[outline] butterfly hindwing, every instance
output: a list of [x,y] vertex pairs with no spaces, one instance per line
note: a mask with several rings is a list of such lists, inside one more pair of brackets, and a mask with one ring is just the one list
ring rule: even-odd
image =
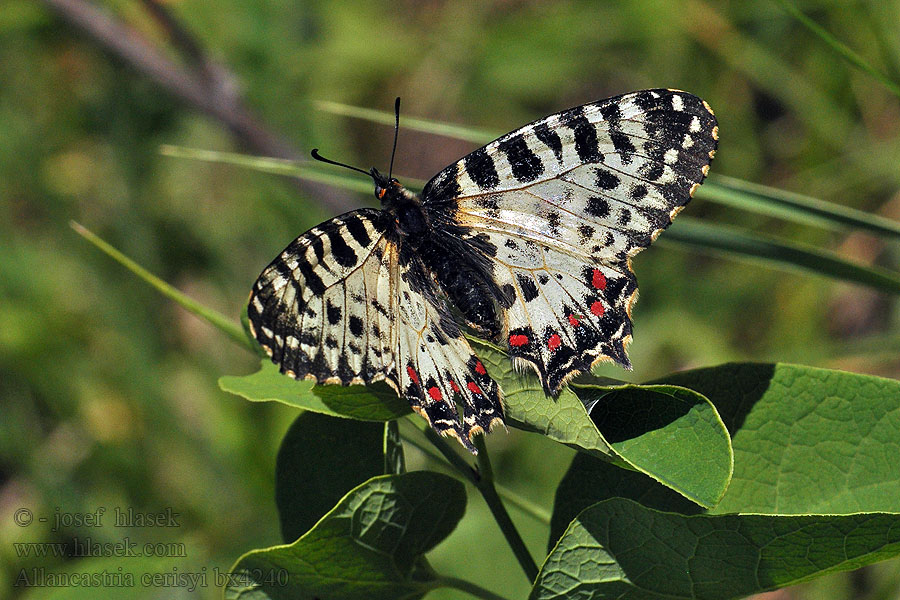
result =
[[644,90],[571,109],[539,120],[499,138],[443,170],[424,187],[424,204],[436,214],[452,215],[452,220],[468,230],[485,235],[493,249],[493,279],[497,286],[514,294],[516,300],[505,309],[503,335],[510,355],[526,362],[538,372],[547,392],[556,392],[568,377],[605,358],[630,367],[624,348],[631,339],[631,311],[638,289],[630,263],[632,256],[649,245],[683,207],[706,174],[717,143],[717,125],[711,109],[694,95],[671,90]]
[[[445,303],[434,296],[433,285],[416,257],[412,257],[398,283],[399,319],[399,331],[397,355],[404,358],[399,374],[399,389],[409,400],[414,409],[425,417],[437,431],[456,437],[472,451],[471,437],[478,432],[490,430],[498,422],[503,423],[503,413],[497,384],[491,379],[448,311]],[[463,419],[458,418],[457,403],[462,407]]]

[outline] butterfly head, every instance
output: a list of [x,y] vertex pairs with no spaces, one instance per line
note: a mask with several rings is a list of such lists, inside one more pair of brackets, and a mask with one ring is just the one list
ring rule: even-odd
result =
[[399,194],[401,194],[402,187],[397,179],[390,177],[386,177],[380,173],[377,169],[372,168],[369,173],[373,180],[375,187],[374,192],[377,199],[382,202],[382,205],[387,205]]

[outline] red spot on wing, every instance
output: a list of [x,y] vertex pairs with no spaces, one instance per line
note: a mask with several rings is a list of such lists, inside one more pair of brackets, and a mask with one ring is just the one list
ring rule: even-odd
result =
[[568,319],[570,323],[573,327],[578,327],[580,324],[579,320],[576,318],[574,314],[569,314]]
[[480,387],[474,382],[468,382],[467,386],[470,391],[476,394],[483,394],[483,393]]
[[592,279],[592,285],[596,288],[600,290],[604,290],[606,286],[607,282],[606,278],[602,272],[598,269],[594,269]]
[[561,339],[558,334],[554,334],[550,336],[548,342],[548,346],[551,351],[555,351],[561,344]]
[[481,361],[476,361],[475,370],[478,374],[482,375],[486,375],[488,373],[487,372]]
[[411,380],[417,385],[419,384],[419,380],[417,375],[414,369],[410,366],[407,367],[407,372]]
[[520,334],[516,335],[511,335],[509,338],[509,342],[511,346],[518,347],[525,345],[529,342],[528,336],[523,335]]
[[440,390],[436,387],[433,386],[428,389],[429,396],[435,401],[439,401],[442,400],[442,395]]
[[450,382],[450,386],[452,390],[454,393],[458,393],[461,391],[459,387],[455,382],[451,380]]
[[591,305],[590,310],[591,312],[598,317],[604,315],[605,309],[602,303],[598,301],[596,301]]

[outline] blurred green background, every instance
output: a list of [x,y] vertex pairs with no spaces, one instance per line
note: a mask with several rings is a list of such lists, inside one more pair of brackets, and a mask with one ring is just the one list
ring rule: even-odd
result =
[[[280,543],[272,490],[276,450],[295,413],[281,406],[251,404],[217,389],[219,375],[251,373],[257,361],[218,332],[163,298],[76,235],[67,224],[74,219],[199,301],[237,319],[257,274],[292,238],[340,209],[372,204],[371,195],[302,187],[287,179],[235,167],[161,156],[160,144],[263,154],[263,143],[162,85],[106,44],[61,17],[61,8],[92,6],[128,28],[123,43],[142,41],[179,69],[224,86],[206,94],[216,102],[240,97],[263,129],[286,140],[282,154],[304,156],[315,146],[334,159],[387,169],[391,128],[321,112],[314,101],[331,100],[389,111],[399,94],[405,114],[504,132],[551,112],[634,89],[671,86],[701,95],[719,117],[721,143],[712,172],[784,188],[900,220],[900,102],[876,81],[847,64],[774,2],[633,1],[319,2],[169,0],[161,5],[190,32],[207,57],[231,73],[196,68],[149,2],[3,0],[0,9],[0,540],[0,597],[219,598],[213,579],[246,550]],[[634,373],[603,367],[602,374],[639,381],[677,370],[735,360],[790,361],[895,377],[900,375],[894,299],[860,287],[681,249],[663,237],[634,261],[642,292],[635,312]],[[436,570],[477,582],[510,598],[523,597],[528,586],[477,493],[460,528],[431,555]],[[801,1],[796,5],[894,80],[900,79],[900,0],[845,2]],[[514,431],[489,438],[499,482],[550,509],[554,489],[573,453],[537,437]],[[689,215],[824,247],[859,262],[898,268],[899,250],[862,233],[828,233],[697,201],[688,208]],[[69,542],[75,537],[99,542],[184,543],[184,555],[162,559],[18,557],[13,542]],[[897,598],[900,568],[895,562],[790,589],[778,598]],[[172,584],[128,589],[16,588],[20,572],[42,567],[51,572],[162,573]],[[475,146],[470,143],[401,130],[394,175],[425,179]],[[88,513],[99,507],[178,512],[178,527],[125,528],[64,526],[54,530],[54,514]],[[511,509],[536,557],[545,553],[546,526]],[[206,568],[207,584],[190,593],[179,576]],[[22,507],[49,520],[20,528],[11,516]],[[412,468],[429,465],[413,448],[408,450]]]

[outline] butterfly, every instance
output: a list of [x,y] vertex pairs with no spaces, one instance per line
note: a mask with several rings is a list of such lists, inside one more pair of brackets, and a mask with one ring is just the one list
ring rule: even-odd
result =
[[353,385],[384,380],[442,435],[453,436],[474,453],[473,436],[505,422],[500,390],[470,346],[465,332],[500,343],[517,366],[533,369],[548,396],[557,394],[568,379],[604,360],[631,368],[625,349],[632,337],[631,312],[639,291],[630,260],[666,229],[706,176],[718,142],[717,120],[706,101],[677,90],[653,89],[621,95],[554,114],[517,129],[474,151],[437,173],[418,196],[373,168],[369,171],[381,209],[362,208],[325,221],[294,240],[264,269],[252,289],[247,312],[251,333],[284,374],[325,384]]

